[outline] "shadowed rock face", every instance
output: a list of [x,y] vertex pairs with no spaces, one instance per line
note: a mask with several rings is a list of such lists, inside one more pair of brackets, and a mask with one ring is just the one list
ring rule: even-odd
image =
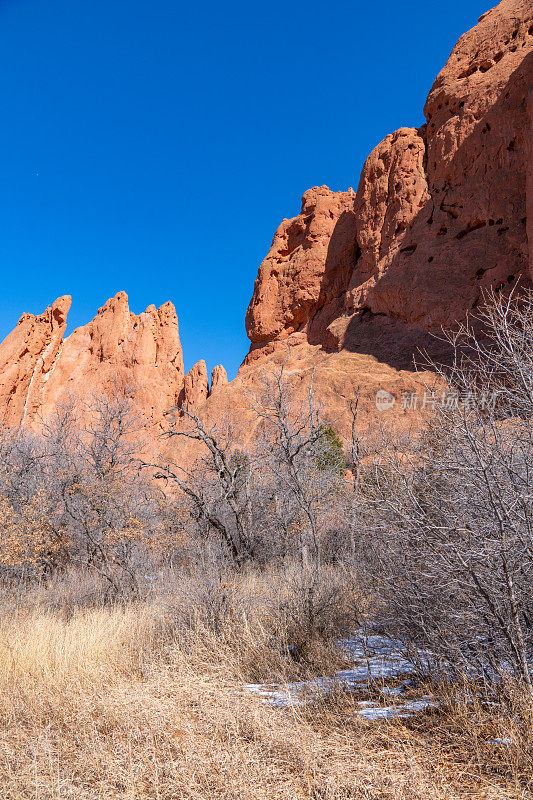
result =
[[387,136],[371,153],[364,164],[357,192],[331,192],[325,187],[309,190],[304,196],[300,216],[282,222],[265,261],[261,264],[246,319],[252,345],[248,362],[282,341],[319,343],[328,349],[358,349],[359,317],[367,312],[377,318],[376,335],[379,339],[383,315],[399,324],[397,331],[408,347],[412,337],[402,324],[428,332],[463,319],[489,287],[500,290],[528,277],[528,231],[532,240],[531,204],[532,200],[531,113],[528,109],[528,89],[533,81],[533,9],[530,0],[504,0],[460,39],[433,85],[425,106],[426,124],[419,129],[403,128]]
[[276,232],[270,251],[260,266],[252,298],[246,316],[246,326],[249,337],[253,343],[267,342],[275,338],[283,339],[307,324],[321,306],[339,296],[345,291],[354,264],[357,245],[355,238],[354,191],[334,192],[323,186],[311,189],[303,195],[301,214],[294,219],[284,220]]
[[[157,431],[166,426],[165,411],[177,404],[213,420],[240,414],[245,423],[244,438],[253,430],[246,397],[260,386],[264,370],[281,365],[291,344],[286,366],[295,386],[295,397],[306,397],[311,378],[332,422],[347,429],[349,403],[357,391],[369,426],[376,422],[375,392],[381,388],[399,397],[403,391],[423,391],[423,384],[413,371],[413,355],[420,348],[436,348],[430,333],[463,318],[479,303],[484,290],[506,291],[519,280],[526,284],[533,273],[533,10],[530,0],[503,0],[459,40],[430,91],[424,110],[426,122],[420,129],[400,128],[377,145],[364,163],[357,191],[333,192],[323,185],[305,192],[299,216],[281,223],[266,258],[260,266],[245,322],[252,347],[235,380],[228,384],[224,367],[214,367],[209,391],[206,363],[200,360],[185,376],[177,317],[171,303],[133,315],[124,292],[109,300],[93,320],[64,339],[70,297],[60,298],[40,316],[25,314],[0,347],[0,418],[9,425],[35,425],[71,393],[77,395],[130,384],[137,387],[136,401],[147,422]],[[392,412],[401,421],[398,402]]]

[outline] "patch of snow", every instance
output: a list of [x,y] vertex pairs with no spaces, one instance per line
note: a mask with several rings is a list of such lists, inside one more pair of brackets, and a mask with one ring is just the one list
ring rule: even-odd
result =
[[63,345],[61,345],[55,357],[51,367],[49,371],[44,374],[43,379],[43,384],[47,382],[54,371],[62,350],[63,349]]
[[42,364],[42,360],[43,359],[39,358],[36,363],[34,367],[30,381],[26,398],[24,406],[23,411],[21,422],[21,426],[24,425],[27,414],[28,407],[32,388],[36,374],[37,370]]
[[370,720],[374,720],[386,718],[391,718],[408,717],[421,711],[425,711],[437,705],[431,696],[428,695],[416,700],[407,701],[401,705],[381,707],[370,701],[362,701],[358,703],[360,709],[356,712],[358,715]]
[[[333,677],[318,677],[308,681],[294,682],[283,685],[261,684],[248,684],[243,688],[260,696],[266,704],[281,707],[303,705],[308,697],[325,695],[336,685],[351,691],[382,683],[380,691],[390,696],[399,697],[411,684],[409,678],[397,686],[386,686],[387,681],[398,677],[407,676],[414,672],[415,667],[406,657],[399,643],[379,635],[370,635],[360,632],[353,637],[339,642],[344,653],[355,661],[353,668],[337,671]],[[408,700],[398,705],[382,707],[373,701],[360,701],[358,714],[370,720],[397,717],[405,717],[435,706],[436,702],[430,695],[416,700]],[[416,655],[421,663],[429,664],[429,654],[421,652]]]

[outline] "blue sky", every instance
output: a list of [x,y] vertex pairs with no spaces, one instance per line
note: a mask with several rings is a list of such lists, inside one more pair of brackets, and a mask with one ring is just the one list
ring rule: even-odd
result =
[[309,186],[327,184],[334,190],[356,187],[364,158],[380,139],[400,126],[420,126],[426,94],[458,37],[488,8],[486,2],[430,3],[426,0],[367,2],[226,2],[182,3],[169,0],[0,0],[0,65],[3,123],[0,129],[0,261],[2,276],[0,303],[0,339],[6,335],[24,311],[39,312],[62,293],[74,296],[68,330],[88,322],[107,298],[124,288],[136,313],[170,299],[177,308],[186,367],[205,357],[209,368],[222,361],[232,378],[248,347],[243,320],[258,267],[282,218],[298,214],[301,195]]

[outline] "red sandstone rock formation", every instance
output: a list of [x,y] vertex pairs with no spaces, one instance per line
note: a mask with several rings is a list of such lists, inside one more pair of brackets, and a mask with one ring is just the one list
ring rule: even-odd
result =
[[204,360],[200,360],[193,366],[185,376],[183,388],[179,398],[179,403],[180,407],[192,412],[196,411],[203,404],[207,398],[209,393],[208,377],[206,364]]
[[121,292],[107,302],[90,323],[73,331],[70,336],[63,338],[71,297],[61,298],[41,316],[23,315],[17,326],[0,347],[0,405],[4,422],[11,425],[38,423],[40,418],[46,419],[59,402],[67,400],[69,396],[78,396],[131,386],[135,391],[136,403],[149,423],[160,423],[165,411],[176,403],[183,386],[184,374],[182,353],[175,310],[170,302],[157,309],[153,305],[137,316],[129,311],[127,294]]
[[16,327],[0,345],[0,422],[9,426],[17,426],[34,417],[36,412],[36,400],[54,369],[61,347],[66,326],[66,320],[71,301],[69,295],[60,298],[41,315],[23,314]]
[[[528,262],[533,276],[533,168],[532,93],[527,90],[533,83],[533,8],[530,0],[504,0],[459,40],[432,88],[425,107],[426,123],[420,129],[402,128],[388,136],[374,148],[363,167],[357,191],[333,192],[324,186],[305,193],[299,216],[282,222],[260,267],[245,321],[252,348],[228,391],[206,401],[204,414],[215,417],[235,413],[243,404],[240,398],[257,384],[257,375],[284,360],[297,398],[304,399],[312,376],[327,417],[348,432],[347,405],[359,388],[363,426],[379,424],[391,412],[399,423],[409,424],[409,414],[400,408],[402,391],[424,393],[424,387],[413,369],[413,354],[429,345],[435,357],[445,357],[428,333],[461,319],[480,302],[484,288],[504,291],[518,280],[528,283]],[[377,412],[375,397],[379,388],[391,392],[398,400],[390,412]]]
[[344,291],[353,267],[356,248],[355,234],[354,197],[353,190],[335,193],[324,186],[311,189],[302,197],[302,210],[298,217],[282,222],[276,233],[268,255],[260,266],[254,289],[254,293],[246,315],[247,332],[253,343],[265,342],[277,337],[283,339],[307,324],[319,308]]
[[213,369],[211,375],[211,385],[209,394],[212,395],[214,391],[216,391],[222,386],[228,384],[228,380],[227,373],[223,365],[216,365]]
[[[531,232],[532,163],[531,158],[531,118],[527,119],[528,88],[533,81],[533,10],[530,0],[504,0],[460,39],[431,89],[425,108],[427,123],[418,129],[401,128],[378,144],[364,164],[356,196],[351,191],[334,193],[323,187],[309,190],[304,196],[300,216],[281,223],[267,257],[261,264],[246,319],[252,346],[249,360],[273,349],[281,341],[320,343],[330,349],[361,347],[360,320],[377,314],[376,337],[392,322],[398,335],[406,338],[406,349],[421,332],[451,325],[478,304],[484,288],[502,289],[528,274],[527,216]],[[526,174],[528,178],[528,214],[526,210]]]

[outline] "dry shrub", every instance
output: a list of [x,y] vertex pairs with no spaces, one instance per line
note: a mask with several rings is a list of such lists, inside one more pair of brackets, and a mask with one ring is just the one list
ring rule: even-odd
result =
[[337,643],[341,636],[353,631],[360,603],[349,575],[336,567],[326,566],[314,574],[313,619],[309,619],[306,590],[307,582],[302,580],[300,565],[295,560],[279,568],[237,570],[229,564],[223,570],[211,561],[193,570],[169,572],[163,575],[153,592],[166,620],[173,620],[174,633],[179,636],[181,647],[198,653],[200,647],[205,648],[207,658],[216,650],[219,662],[224,661],[224,673],[243,681],[282,681],[307,677],[326,670],[330,673],[345,664]]

